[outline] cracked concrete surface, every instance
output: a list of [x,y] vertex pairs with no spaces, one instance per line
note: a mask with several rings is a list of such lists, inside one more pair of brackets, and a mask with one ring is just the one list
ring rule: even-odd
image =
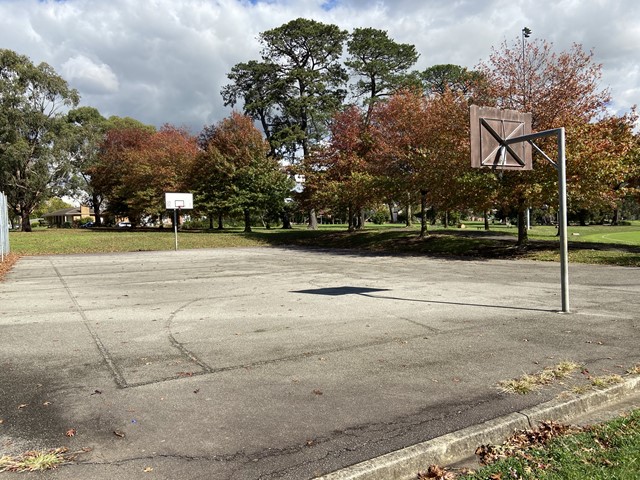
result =
[[[556,264],[515,261],[457,261],[294,249],[264,248],[22,258],[0,288],[0,419],[0,444],[5,453],[18,453],[30,448],[92,448],[73,464],[45,474],[45,478],[140,478],[145,467],[154,468],[147,478],[186,479],[306,479],[549,400],[564,387],[560,385],[528,396],[513,397],[499,392],[496,383],[568,359],[584,364],[593,373],[620,373],[640,361],[637,343],[640,321],[635,311],[640,285],[639,269],[570,265],[572,314],[560,315],[559,268]],[[78,431],[72,439],[63,434],[71,427]]]

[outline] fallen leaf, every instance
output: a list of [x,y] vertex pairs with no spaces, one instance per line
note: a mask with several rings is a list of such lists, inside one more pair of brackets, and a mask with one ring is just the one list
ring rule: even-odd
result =
[[74,430],[73,428],[66,431],[65,434],[67,437],[71,437],[75,436],[77,432],[75,428]]
[[98,389],[94,390],[94,392],[89,395],[103,394],[102,393],[102,391],[100,390],[96,390]]
[[493,474],[489,477],[490,479],[491,480],[502,480],[502,473],[500,472],[498,472]]
[[145,467],[143,470],[143,472],[148,473],[153,471],[153,468],[151,467]]
[[177,372],[177,375],[181,377],[189,377],[193,376],[193,372]]
[[314,389],[312,393],[315,393],[313,394],[320,396],[318,395],[323,395],[323,392],[322,391],[318,389]]
[[30,404],[21,404],[16,408],[21,409],[27,408],[26,407]]
[[0,419],[0,424],[3,424],[4,423],[4,419]]
[[113,432],[115,436],[122,438],[126,437],[125,436],[125,433],[121,431],[117,430],[114,430]]
[[52,402],[48,401],[47,401],[43,402],[44,407],[45,406],[48,406],[52,404]]
[[195,390],[192,392],[195,394],[199,393],[200,389],[199,388]]

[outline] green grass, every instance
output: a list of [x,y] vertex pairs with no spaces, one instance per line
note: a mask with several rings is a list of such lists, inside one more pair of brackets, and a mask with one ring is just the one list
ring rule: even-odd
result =
[[[544,261],[559,261],[559,241],[554,227],[536,226],[529,231],[530,245],[526,250],[516,248],[517,228],[493,224],[490,231],[485,231],[482,224],[470,222],[463,229],[454,227],[445,229],[440,226],[429,226],[429,236],[423,239],[418,236],[418,224],[408,228],[401,225],[368,225],[363,231],[347,232],[345,225],[322,225],[319,230],[312,231],[301,225],[291,230],[255,228],[253,233],[244,234],[239,228],[203,232],[179,231],[179,249],[250,247],[270,245],[293,245],[316,248],[353,249],[379,253],[383,252],[452,257],[495,258],[521,258]],[[174,246],[174,233],[170,230],[158,231],[55,229],[35,229],[32,233],[10,232],[11,252],[22,255],[61,254],[172,250]],[[570,262],[630,266],[640,266],[640,221],[630,226],[607,226],[569,227]]]
[[[16,254],[23,255],[95,253],[114,252],[149,251],[171,250],[175,248],[175,237],[172,231],[89,230],[73,229],[54,229],[37,229],[32,232],[10,232],[10,239],[11,251]],[[202,233],[180,232],[178,236],[179,249],[195,249],[208,248],[261,246],[265,244],[260,238],[242,234],[236,231],[212,234]]]
[[[628,415],[600,425],[586,428],[576,433],[553,435],[529,435],[522,433],[513,437],[507,445],[498,447],[495,451],[508,453],[493,463],[469,475],[457,475],[449,477],[461,480],[500,479],[543,479],[550,480],[573,479],[608,480],[630,480],[640,478],[640,410],[636,410]],[[543,442],[537,441],[542,437]]]

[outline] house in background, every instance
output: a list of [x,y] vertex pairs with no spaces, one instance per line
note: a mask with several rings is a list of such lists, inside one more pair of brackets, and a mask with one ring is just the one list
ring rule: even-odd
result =
[[59,210],[45,214],[43,217],[50,226],[62,227],[66,223],[73,225],[74,221],[78,221],[82,218],[89,218],[93,221],[95,221],[95,216],[94,211],[87,206],[79,206],[81,207],[76,207]]

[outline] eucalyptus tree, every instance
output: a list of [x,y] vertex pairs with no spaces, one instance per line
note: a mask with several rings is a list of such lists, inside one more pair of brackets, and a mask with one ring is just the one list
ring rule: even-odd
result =
[[75,107],[79,101],[79,94],[46,63],[34,64],[28,57],[6,49],[0,49],[0,189],[6,192],[9,205],[15,215],[20,217],[23,231],[31,231],[29,216],[38,205],[50,197],[64,194],[70,174],[69,143],[65,137],[65,109]]
[[108,122],[96,108],[83,106],[69,111],[67,115],[68,126],[70,130],[69,134],[71,161],[73,168],[74,181],[72,182],[76,195],[85,198],[94,210],[96,226],[100,226],[103,220],[100,213],[104,198],[104,192],[101,191],[93,180],[91,169],[98,161],[101,145],[104,140],[106,131],[108,127]]

